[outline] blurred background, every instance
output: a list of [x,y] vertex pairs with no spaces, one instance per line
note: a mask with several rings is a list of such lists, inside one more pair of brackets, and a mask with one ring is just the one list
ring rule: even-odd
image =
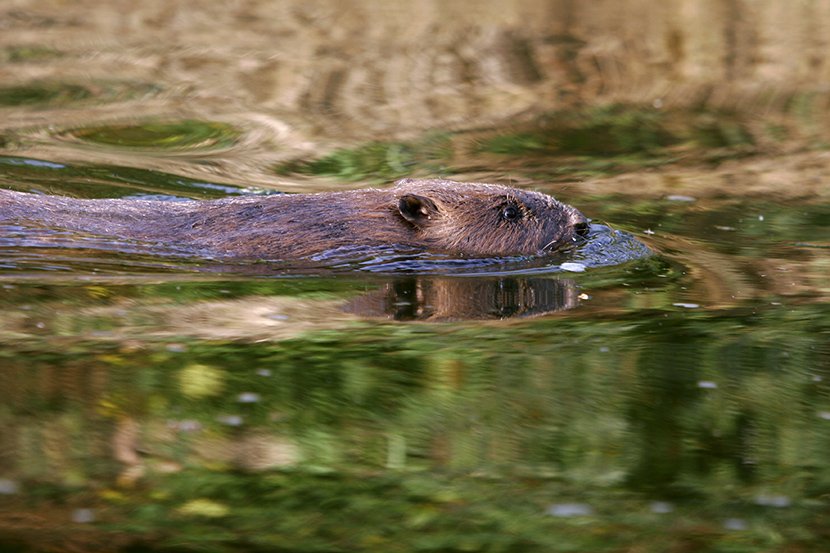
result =
[[[483,168],[497,170],[511,160],[481,159],[483,153],[634,155],[672,147],[672,155],[714,157],[713,149],[774,151],[826,142],[828,61],[826,39],[830,8],[822,2],[650,1],[376,2],[370,0],[337,2],[239,1],[219,7],[213,2],[64,2],[9,0],[0,13],[2,55],[0,105],[5,107],[1,130],[7,149],[64,159],[103,159],[148,167],[159,162],[134,155],[142,145],[148,154],[174,153],[205,157],[206,146],[239,146],[231,152],[210,152],[210,173],[218,178],[287,186],[296,184],[289,175],[274,177],[274,164],[319,157],[341,147],[364,146],[364,157],[385,155],[402,143],[401,168],[359,160],[361,151],[329,163],[344,176],[387,178],[437,167],[456,173]],[[178,128],[147,129],[151,121]],[[512,134],[493,142],[493,131]],[[206,168],[184,167],[187,172],[206,172]],[[163,132],[181,135],[178,144]],[[128,156],[116,146],[133,147]]]
[[[0,224],[0,550],[18,552],[164,552],[364,551],[817,552],[830,550],[830,256],[830,58],[830,3],[819,0],[479,0],[421,1],[3,0],[0,4],[0,187],[38,193],[179,200],[387,185],[398,177],[423,176],[507,183],[551,193],[608,226],[583,249],[550,263],[436,264],[384,256],[311,266],[238,265],[139,253],[115,242],[48,229]],[[576,262],[585,272],[563,270],[562,261]]]

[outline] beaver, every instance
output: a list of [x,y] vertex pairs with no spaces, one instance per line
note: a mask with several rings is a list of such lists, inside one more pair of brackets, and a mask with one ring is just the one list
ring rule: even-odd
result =
[[170,201],[127,199],[77,199],[0,190],[0,223],[64,229],[154,245],[167,244],[200,255],[223,258],[267,260],[302,259],[336,249],[388,247],[465,257],[542,256],[572,244],[588,232],[588,220],[576,209],[544,194],[495,184],[457,182],[438,179],[402,179],[389,188],[306,194],[285,194],[196,201]]

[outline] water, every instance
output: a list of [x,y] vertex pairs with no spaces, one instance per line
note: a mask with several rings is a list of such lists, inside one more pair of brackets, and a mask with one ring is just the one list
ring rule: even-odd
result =
[[[552,258],[464,260],[394,251],[338,251],[300,262],[258,263],[206,259],[170,248],[154,253],[122,241],[52,229],[4,226],[0,233],[0,548],[15,551],[826,551],[830,471],[829,157],[822,116],[825,95],[779,85],[755,96],[724,87],[710,98],[691,83],[653,99],[667,66],[640,66],[642,49],[626,55],[595,41],[604,11],[561,13],[543,3],[481,3],[463,13],[358,5],[244,2],[219,11],[197,4],[147,2],[128,10],[31,0],[0,11],[0,187],[39,193],[184,201],[239,195],[319,191],[386,185],[397,177],[428,176],[509,183],[547,192],[577,207],[593,220],[588,242]],[[763,57],[738,52],[729,59],[737,88],[751,59],[766,60],[765,73],[790,70],[794,53],[761,21],[744,48],[767,47]],[[669,32],[667,62],[679,74],[694,75],[710,18]],[[649,20],[655,37],[674,20],[662,11]],[[608,14],[615,32],[642,24]],[[785,29],[812,40],[795,20]]]

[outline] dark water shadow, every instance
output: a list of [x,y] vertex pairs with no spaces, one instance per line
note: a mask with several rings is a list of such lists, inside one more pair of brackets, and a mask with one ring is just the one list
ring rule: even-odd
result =
[[495,278],[421,277],[392,278],[378,289],[350,300],[345,307],[345,311],[363,316],[382,317],[400,321],[422,321],[503,319],[532,317],[576,307],[578,303],[578,288],[576,282],[566,279],[499,277]]

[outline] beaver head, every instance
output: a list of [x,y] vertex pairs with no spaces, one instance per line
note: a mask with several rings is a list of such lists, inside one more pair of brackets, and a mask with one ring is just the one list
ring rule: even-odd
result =
[[430,249],[474,257],[525,255],[545,255],[573,243],[588,233],[588,219],[576,209],[560,202],[545,194],[492,184],[462,183],[433,179],[403,179],[396,183],[394,190],[398,199],[398,212],[414,229],[420,239],[427,243]]

